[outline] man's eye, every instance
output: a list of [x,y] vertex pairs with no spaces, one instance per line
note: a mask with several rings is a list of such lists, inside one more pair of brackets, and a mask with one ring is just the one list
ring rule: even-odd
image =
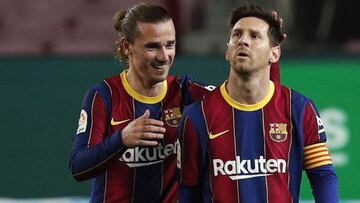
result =
[[233,37],[240,37],[241,35],[241,33],[235,33],[234,32]]
[[252,37],[256,39],[260,38],[262,37],[258,34],[253,34]]
[[158,47],[160,46],[146,46],[146,50],[150,51],[154,51],[160,48]]
[[175,43],[170,43],[172,44],[168,44],[166,47],[167,49],[171,49],[175,47]]

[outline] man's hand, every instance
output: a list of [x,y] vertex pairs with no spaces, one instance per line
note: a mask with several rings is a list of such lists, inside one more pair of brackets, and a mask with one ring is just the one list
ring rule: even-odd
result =
[[144,114],[131,122],[122,130],[122,137],[124,145],[128,147],[145,146],[154,146],[158,145],[158,142],[153,140],[156,139],[163,139],[166,129],[162,126],[165,124],[161,121],[153,119],[150,118],[150,111],[146,110]]
[[[280,28],[282,28],[283,23],[283,19],[280,17],[279,17],[277,12],[276,11],[272,11],[272,16],[273,14],[274,19],[280,23]],[[287,37],[287,35],[286,34],[282,34],[282,41],[286,39]]]

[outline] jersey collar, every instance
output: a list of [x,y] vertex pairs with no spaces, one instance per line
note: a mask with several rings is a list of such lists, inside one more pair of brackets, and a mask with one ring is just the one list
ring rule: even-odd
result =
[[120,73],[120,78],[123,85],[126,91],[130,96],[139,101],[143,103],[152,104],[158,103],[159,102],[163,100],[166,95],[167,89],[167,82],[165,79],[163,82],[163,88],[161,92],[158,96],[152,97],[145,96],[140,94],[137,92],[132,88],[127,80],[126,75],[127,71],[126,70]]
[[234,108],[239,110],[246,111],[255,111],[264,107],[271,99],[274,93],[275,89],[274,83],[271,81],[269,82],[270,84],[269,92],[268,93],[263,100],[255,104],[247,105],[249,104],[243,104],[238,102],[231,98],[226,89],[225,84],[228,82],[226,81],[221,85],[220,90],[221,94],[227,103]]

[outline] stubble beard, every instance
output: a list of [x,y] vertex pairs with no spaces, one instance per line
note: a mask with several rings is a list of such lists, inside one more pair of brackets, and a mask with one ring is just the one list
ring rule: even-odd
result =
[[245,79],[245,78],[249,78],[250,74],[251,76],[252,71],[250,65],[245,63],[246,62],[240,62],[238,61],[232,64],[231,65],[232,68],[234,73],[239,77]]

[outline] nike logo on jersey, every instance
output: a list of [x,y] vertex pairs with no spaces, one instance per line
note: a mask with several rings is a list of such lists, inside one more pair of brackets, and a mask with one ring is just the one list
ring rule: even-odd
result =
[[114,125],[119,125],[127,122],[131,120],[132,119],[128,119],[119,121],[115,121],[115,120],[113,117],[111,120],[111,125],[116,126]]
[[228,132],[230,130],[225,130],[227,131],[223,131],[219,133],[214,134],[213,135],[211,131],[209,134],[209,138],[211,139],[214,139]]

